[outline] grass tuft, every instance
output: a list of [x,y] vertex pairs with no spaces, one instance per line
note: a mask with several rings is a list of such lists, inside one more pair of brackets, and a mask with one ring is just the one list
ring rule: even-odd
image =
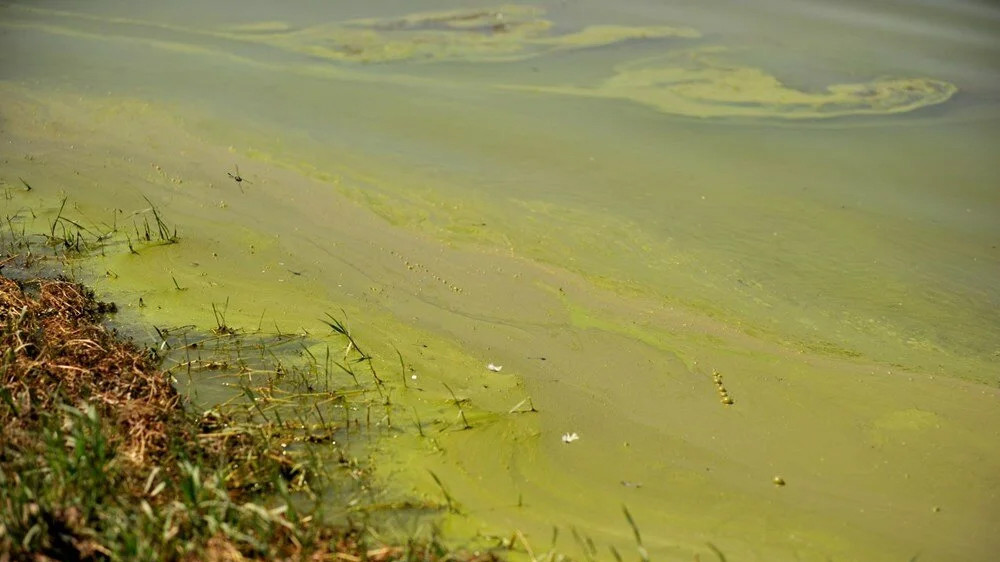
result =
[[[224,403],[199,415],[188,412],[169,371],[161,371],[151,351],[120,340],[100,323],[115,306],[96,301],[87,289],[66,280],[19,282],[0,276],[0,479],[0,559],[215,560],[493,560],[494,554],[456,554],[436,541],[411,541],[405,546],[371,544],[374,531],[358,525],[332,525],[324,515],[323,495],[314,491],[331,487],[318,468],[333,455],[353,481],[362,479],[364,470],[335,447],[334,436],[350,430],[350,419],[343,428],[328,420],[316,403],[313,418],[282,405],[295,402],[278,386],[279,372],[255,369],[246,357],[233,360],[238,377],[256,377],[257,388],[244,387],[228,407]],[[173,339],[170,354],[199,354],[210,343],[203,339],[185,344]],[[198,366],[208,373],[222,368],[216,361],[190,358],[186,367]],[[337,392],[311,393],[318,401],[347,403]],[[188,337],[184,329],[158,329],[162,338]],[[400,509],[435,509],[435,505],[402,504]],[[214,341],[230,346],[235,336],[215,336]],[[382,509],[373,505],[349,507],[354,511]],[[445,490],[449,510],[458,506]],[[260,358],[266,362],[269,351],[261,345]]]

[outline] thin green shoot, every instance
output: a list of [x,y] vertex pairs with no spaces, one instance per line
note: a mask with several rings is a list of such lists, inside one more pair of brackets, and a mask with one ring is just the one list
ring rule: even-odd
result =
[[428,470],[429,473],[441,491],[445,498],[448,510],[454,513],[460,513],[460,506],[451,495],[448,491],[439,477],[432,471]]
[[706,543],[710,550],[716,555],[720,562],[727,562],[726,557],[723,552],[712,543]]
[[464,425],[463,429],[466,430],[473,428],[468,422],[463,409],[461,402],[457,397],[454,392],[446,383],[442,382],[442,383],[452,396],[455,404],[459,411],[462,420]]
[[643,562],[649,562],[649,556],[647,551],[643,545],[639,529],[633,517],[625,505],[623,505],[623,512],[629,524],[633,531],[640,557]]

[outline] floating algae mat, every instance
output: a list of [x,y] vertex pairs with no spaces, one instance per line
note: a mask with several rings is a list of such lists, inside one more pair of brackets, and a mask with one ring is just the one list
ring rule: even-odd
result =
[[408,60],[426,62],[467,60],[483,62],[521,60],[543,56],[560,50],[581,49],[613,44],[632,39],[648,39],[672,37],[698,38],[700,33],[690,28],[663,26],[588,26],[575,32],[559,34],[553,31],[553,22],[543,17],[545,10],[530,6],[511,5],[491,9],[420,13],[397,18],[367,18],[298,29],[280,24],[258,24],[235,28],[226,36],[260,42],[289,50],[333,60],[370,63]]
[[[329,23],[297,26],[276,20],[215,27],[188,27],[120,17],[102,18],[64,11],[46,11],[14,5],[13,13],[45,14],[57,21],[69,20],[66,28],[54,28],[49,24],[27,23],[57,33],[81,33],[73,27],[74,19],[92,27],[93,23],[179,35],[178,42],[161,43],[162,48],[193,48],[183,36],[257,43],[286,52],[338,62],[361,63],[469,61],[483,63],[520,61],[639,40],[702,39],[702,33],[692,27],[666,26],[589,25],[571,32],[559,32],[540,6],[510,5],[491,8],[419,13],[398,17],[353,19]],[[646,104],[666,113],[699,117],[825,118],[848,115],[900,113],[947,101],[958,89],[949,82],[922,77],[877,78],[866,82],[831,84],[818,93],[791,88],[766,71],[727,60],[725,47],[714,45],[689,49],[668,44],[668,54],[622,65],[609,79],[592,87],[511,85],[502,86],[564,94],[615,97]]]
[[[536,559],[558,551],[576,558],[635,558],[638,544],[656,560],[840,560],[990,560],[998,546],[1000,327],[1000,257],[998,12],[980,5],[784,4],[599,2],[516,5],[365,2],[309,3],[281,9],[227,1],[134,6],[108,2],[0,4],[0,174],[6,230],[22,226],[53,237],[52,222],[120,233],[104,254],[77,264],[104,297],[147,326],[211,329],[219,324],[298,338],[298,359],[323,366],[334,360],[356,371],[332,370],[359,394],[349,418],[372,429],[351,435],[378,466],[379,502],[354,508],[382,521],[388,533],[427,533],[436,524],[449,540],[484,546],[505,543]],[[155,207],[177,243],[135,243]],[[182,381],[203,399],[228,395],[209,374]],[[377,384],[358,352],[333,326],[342,321],[384,383]]]
[[861,83],[832,84],[819,93],[793,89],[762,69],[735,65],[724,61],[725,52],[717,48],[686,51],[622,66],[614,76],[595,88],[549,88],[548,91],[571,94],[615,97],[644,103],[666,113],[702,117],[760,117],[798,119],[813,119],[853,115],[899,113],[945,102],[955,94],[957,88],[949,82],[924,78],[883,78]]

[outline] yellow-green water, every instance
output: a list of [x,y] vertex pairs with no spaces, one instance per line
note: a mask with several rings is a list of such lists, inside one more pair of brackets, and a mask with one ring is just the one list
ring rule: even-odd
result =
[[[397,398],[430,419],[454,420],[441,380],[472,399],[473,430],[440,432],[432,445],[410,428],[375,444],[383,484],[404,493],[437,494],[426,468],[441,476],[467,513],[444,521],[454,535],[524,533],[538,555],[548,549],[553,525],[562,529],[557,547],[581,558],[570,528],[594,539],[600,560],[611,558],[608,544],[632,555],[635,543],[620,507],[628,504],[654,560],[712,559],[709,542],[736,560],[990,560],[999,544],[1000,323],[1000,169],[1000,12],[976,3],[683,3],[633,1],[466,7],[437,2],[316,2],[277,7],[261,3],[0,3],[0,115],[3,139],[0,181],[15,188],[22,176],[36,188],[4,201],[6,214],[31,206],[44,218],[64,193],[80,217],[109,222],[115,209],[140,209],[144,193],[177,225],[183,242],[134,255],[110,252],[89,266],[101,291],[135,307],[149,323],[213,322],[211,304],[230,299],[229,324],[254,328],[260,321],[320,333],[323,313],[342,309],[388,367],[398,347],[419,378]],[[717,369],[734,404],[722,405],[711,376]],[[539,413],[507,413],[528,395]],[[225,175],[237,165],[249,184],[242,190]]]

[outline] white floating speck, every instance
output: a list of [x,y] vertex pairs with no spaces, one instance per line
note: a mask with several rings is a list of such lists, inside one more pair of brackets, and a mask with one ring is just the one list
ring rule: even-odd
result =
[[493,372],[499,372],[501,371],[503,367],[492,363],[491,363],[487,365],[487,369]]
[[562,439],[563,443],[572,443],[580,438],[577,433],[573,432],[574,433],[567,433],[563,434]]

